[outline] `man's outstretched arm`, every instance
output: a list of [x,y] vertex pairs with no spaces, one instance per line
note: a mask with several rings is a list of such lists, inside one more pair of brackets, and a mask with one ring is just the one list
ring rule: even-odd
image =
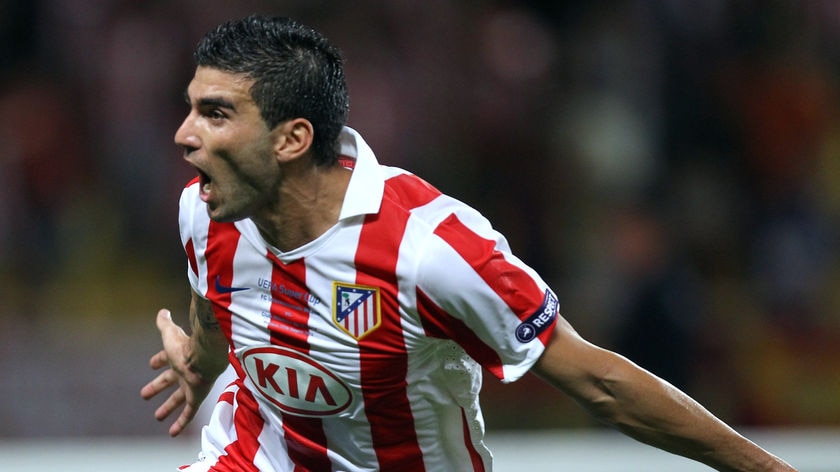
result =
[[761,472],[780,471],[791,472],[794,468],[741,435],[681,391],[617,354],[593,345],[580,337],[565,319],[559,317],[557,327],[545,351],[533,370],[538,376],[571,396],[596,418],[611,425],[629,436],[658,448],[704,463],[720,471]]

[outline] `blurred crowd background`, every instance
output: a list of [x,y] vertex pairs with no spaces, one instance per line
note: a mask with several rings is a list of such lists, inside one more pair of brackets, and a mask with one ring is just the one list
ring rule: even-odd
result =
[[[160,342],[152,320],[163,305],[185,320],[188,297],[185,260],[177,233],[177,197],[193,174],[171,139],[187,110],[182,94],[194,71],[191,52],[200,35],[223,20],[258,12],[292,16],[322,31],[344,51],[351,98],[350,125],[362,132],[383,163],[405,167],[487,214],[521,257],[550,281],[561,301],[561,311],[587,339],[626,355],[685,390],[723,418],[737,425],[784,428],[840,425],[840,112],[840,2],[760,0],[467,1],[189,0],[0,0],[0,391],[0,437],[167,434],[151,415],[158,404],[141,401],[138,389],[154,375],[146,363]],[[488,428],[596,427],[577,406],[530,377],[508,386],[486,377],[484,400]]]

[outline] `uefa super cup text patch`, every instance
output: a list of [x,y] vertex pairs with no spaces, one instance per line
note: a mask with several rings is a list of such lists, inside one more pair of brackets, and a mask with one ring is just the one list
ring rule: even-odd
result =
[[515,333],[516,337],[520,342],[525,343],[529,342],[540,334],[553,323],[557,316],[558,310],[558,302],[557,298],[550,289],[546,289],[544,299],[540,308],[533,314],[517,326]]

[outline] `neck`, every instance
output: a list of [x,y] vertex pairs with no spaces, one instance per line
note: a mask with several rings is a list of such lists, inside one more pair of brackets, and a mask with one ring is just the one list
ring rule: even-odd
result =
[[279,185],[276,200],[252,217],[263,237],[268,243],[282,251],[289,251],[302,246],[318,238],[337,223],[352,171],[337,164],[329,167],[310,166],[301,172],[289,172]]

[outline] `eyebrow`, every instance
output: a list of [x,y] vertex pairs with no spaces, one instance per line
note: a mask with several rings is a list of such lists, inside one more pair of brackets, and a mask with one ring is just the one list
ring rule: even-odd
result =
[[[203,97],[198,100],[197,106],[202,107],[212,106],[229,109],[235,111],[236,109],[233,103],[223,98],[219,97]],[[191,106],[191,100],[189,95],[186,89],[183,94],[184,99],[187,104]]]

